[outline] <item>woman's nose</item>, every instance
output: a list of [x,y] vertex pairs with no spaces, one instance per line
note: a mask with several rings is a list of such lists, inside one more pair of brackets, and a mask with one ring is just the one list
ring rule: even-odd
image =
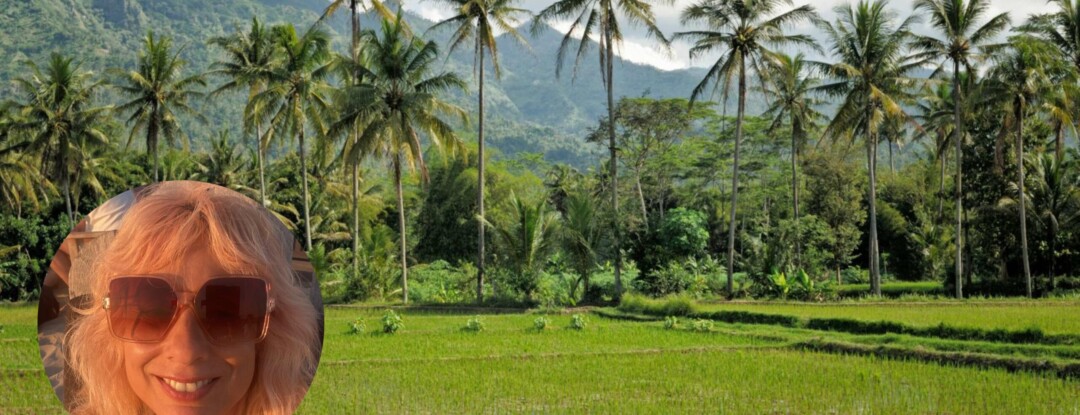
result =
[[176,322],[166,335],[162,343],[165,353],[170,360],[177,360],[181,363],[190,363],[204,359],[209,355],[212,345],[206,335],[200,327],[194,312],[190,307],[185,307],[180,313]]

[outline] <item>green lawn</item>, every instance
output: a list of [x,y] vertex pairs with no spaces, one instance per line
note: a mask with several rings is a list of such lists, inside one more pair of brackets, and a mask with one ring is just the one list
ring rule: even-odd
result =
[[[395,335],[376,334],[382,310],[332,308],[327,311],[326,343],[318,374],[299,413],[746,413],[1001,413],[1080,414],[1080,379],[1065,380],[1046,373],[1011,373],[1001,370],[801,351],[788,347],[794,342],[828,335],[830,339],[855,343],[965,350],[1024,357],[1050,358],[1072,363],[1080,353],[1080,347],[996,344],[922,339],[905,336],[862,336],[769,326],[716,324],[709,333],[665,329],[663,323],[614,320],[590,314],[585,331],[569,330],[570,315],[551,315],[548,330],[532,330],[534,314],[481,315],[486,330],[475,334],[461,330],[473,315],[402,311],[405,327]],[[0,307],[0,384],[16,392],[0,394],[0,413],[49,413],[60,407],[39,366],[32,307]],[[1034,306],[930,306],[927,312],[942,315],[941,310],[965,309],[975,315],[990,318],[996,310],[1040,310],[1061,320],[1073,318],[1077,305],[1040,305]],[[817,306],[816,310],[892,310],[910,306],[879,306]],[[349,322],[360,317],[371,334],[347,335]],[[770,304],[733,306],[798,310],[808,306]]]

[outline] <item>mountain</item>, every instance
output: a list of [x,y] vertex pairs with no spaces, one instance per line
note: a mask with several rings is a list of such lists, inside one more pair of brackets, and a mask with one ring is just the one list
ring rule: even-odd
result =
[[[54,51],[77,58],[83,69],[102,74],[109,68],[132,68],[147,30],[171,37],[188,63],[188,72],[205,71],[221,54],[205,44],[207,39],[247,27],[253,15],[268,23],[292,23],[302,30],[310,27],[327,3],[321,0],[236,0],[224,2],[207,0],[37,0],[30,2],[10,2],[0,13],[0,27],[6,28],[6,36],[0,38],[0,71],[0,97],[10,97],[14,91],[11,80],[28,74],[24,61],[42,62]],[[575,73],[571,55],[557,78],[555,60],[562,34],[547,29],[534,38],[526,35],[530,48],[523,48],[504,35],[499,40],[502,79],[496,80],[489,69],[485,87],[491,144],[507,155],[523,152],[543,152],[548,159],[579,165],[592,164],[600,148],[583,143],[584,132],[606,114],[606,98],[600,78],[596,44],[582,59]],[[615,96],[686,97],[706,73],[701,68],[667,71],[618,59],[615,63]],[[204,148],[214,129],[227,129],[240,136],[237,126],[243,104],[239,93],[232,97],[201,104],[201,110],[211,121],[204,126],[189,120],[185,124],[196,148]],[[445,69],[454,71],[471,81],[469,92],[454,94],[449,100],[475,112],[475,93],[471,49],[463,47],[445,59]],[[328,21],[335,48],[342,51],[348,43],[348,21],[343,12]],[[407,12],[405,18],[419,33],[445,47],[449,31],[424,33],[432,23]],[[751,96],[748,111],[755,114],[763,109],[761,97]],[[374,16],[362,17],[363,28],[378,27]],[[110,103],[119,102],[121,98],[109,93],[102,99]],[[475,133],[462,129],[462,135],[469,138]]]

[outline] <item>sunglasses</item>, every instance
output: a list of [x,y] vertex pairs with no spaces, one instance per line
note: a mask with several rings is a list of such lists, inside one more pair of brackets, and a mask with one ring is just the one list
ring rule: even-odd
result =
[[109,291],[103,302],[111,332],[116,337],[127,342],[151,343],[163,340],[185,307],[190,307],[194,313],[198,324],[211,342],[218,345],[224,345],[250,341],[260,342],[266,335],[274,300],[269,296],[270,284],[262,279],[255,277],[232,276],[209,279],[192,297],[190,292],[176,290],[168,279],[157,276],[123,276],[112,279],[109,283]]

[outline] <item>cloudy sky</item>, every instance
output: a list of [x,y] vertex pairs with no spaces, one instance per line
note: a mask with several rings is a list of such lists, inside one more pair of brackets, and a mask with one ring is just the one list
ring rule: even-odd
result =
[[[689,44],[675,42],[670,56],[655,49],[652,42],[645,35],[643,30],[632,28],[624,35],[626,40],[618,52],[621,56],[630,61],[647,64],[666,70],[680,69],[690,66],[705,66],[711,63],[708,56],[691,61],[688,56]],[[1014,24],[1021,24],[1031,13],[1043,13],[1051,11],[1055,8],[1046,4],[1044,0],[992,0],[991,12],[988,17],[1004,12],[1009,12]],[[675,32],[687,30],[679,24],[679,13],[693,0],[675,0],[674,6],[662,6],[657,8],[657,17],[661,30],[668,36]],[[404,0],[405,8],[415,12],[431,20],[440,20],[451,15],[451,11],[436,0]],[[809,1],[828,21],[833,21],[835,16],[832,9],[838,5],[848,4],[849,0],[813,0]],[[892,0],[889,7],[898,12],[900,16],[906,17],[912,11],[914,0]],[[535,12],[550,4],[554,0],[521,0],[520,6]],[[820,39],[820,33],[808,24],[793,29],[793,33],[806,33]],[[558,30],[565,31],[569,27],[568,23],[555,25]],[[916,26],[917,31],[926,30],[921,26]],[[796,0],[795,5],[805,4]]]

